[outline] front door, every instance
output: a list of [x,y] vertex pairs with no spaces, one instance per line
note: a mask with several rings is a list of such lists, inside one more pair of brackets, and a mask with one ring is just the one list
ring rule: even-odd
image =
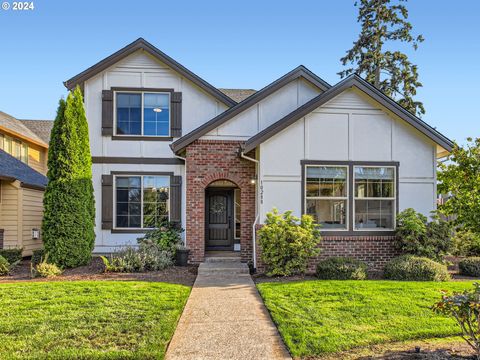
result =
[[233,190],[217,189],[207,189],[206,194],[206,202],[205,225],[206,232],[205,237],[207,250],[233,250]]

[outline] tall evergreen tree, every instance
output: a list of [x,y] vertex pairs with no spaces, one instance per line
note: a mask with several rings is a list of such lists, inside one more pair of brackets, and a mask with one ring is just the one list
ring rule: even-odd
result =
[[83,105],[82,93],[78,87],[69,94],[66,101],[60,100],[51,136],[48,157],[48,184],[44,196],[44,216],[42,225],[43,241],[49,260],[63,267],[74,267],[86,264],[90,261],[95,239],[94,229],[95,211],[92,180],[91,161],[88,132],[88,125]]
[[353,73],[357,73],[409,111],[419,116],[426,112],[422,103],[414,100],[418,87],[422,86],[418,79],[418,71],[417,66],[411,63],[406,54],[398,50],[391,50],[392,42],[398,41],[412,45],[413,49],[417,50],[419,43],[424,41],[423,36],[419,35],[415,37],[411,34],[412,26],[408,20],[408,10],[402,3],[408,0],[399,0],[393,5],[391,0],[358,0],[355,4],[359,9],[359,14],[357,20],[361,25],[361,33],[345,56],[340,59],[343,65],[349,64],[354,65],[338,73],[342,78]]

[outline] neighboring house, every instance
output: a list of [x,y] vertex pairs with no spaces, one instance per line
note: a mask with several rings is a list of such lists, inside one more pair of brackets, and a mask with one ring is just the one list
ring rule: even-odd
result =
[[0,111],[0,248],[23,248],[23,256],[30,256],[34,250],[42,247],[41,236],[41,226],[43,211],[43,194],[46,184],[48,140],[53,121],[41,121],[37,124],[35,120],[19,120]]
[[356,75],[351,76],[332,86],[304,67],[299,66],[259,91],[233,89],[220,91],[141,38],[64,83],[69,90],[79,85],[85,94],[85,107],[89,126],[97,216],[95,253],[103,253],[113,251],[127,244],[135,244],[137,237],[164,217],[179,223],[185,228],[186,245],[191,248],[190,261],[203,262],[207,250],[239,250],[243,261],[252,260],[261,268],[254,232],[264,221],[266,213],[276,207],[281,211],[292,210],[295,215],[312,214],[323,227],[322,256],[341,255],[355,256],[378,268],[395,253],[393,246],[396,213],[410,206],[427,215],[436,207],[436,160],[451,151],[451,141]]

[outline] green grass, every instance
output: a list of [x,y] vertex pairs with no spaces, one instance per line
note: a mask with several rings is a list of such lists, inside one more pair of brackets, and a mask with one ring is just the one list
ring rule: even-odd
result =
[[0,359],[45,359],[63,359],[67,358],[84,359],[162,359],[190,292],[187,286],[150,282],[90,281],[76,282],[32,282],[0,284]]
[[440,290],[460,291],[471,287],[472,282],[449,282],[445,283],[381,281],[302,281],[286,283],[262,283],[257,286],[286,344],[294,356],[312,356],[343,351],[354,348],[389,342],[452,336],[459,334],[459,329],[453,320],[434,314],[429,307],[441,297]]

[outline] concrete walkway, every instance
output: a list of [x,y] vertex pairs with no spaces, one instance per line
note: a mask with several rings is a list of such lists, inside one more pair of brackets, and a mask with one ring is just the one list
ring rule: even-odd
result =
[[240,359],[244,360],[255,359],[291,359],[250,276],[247,267],[236,259],[223,258],[223,260],[213,258],[200,265],[197,278],[166,355],[166,360],[187,359]]

